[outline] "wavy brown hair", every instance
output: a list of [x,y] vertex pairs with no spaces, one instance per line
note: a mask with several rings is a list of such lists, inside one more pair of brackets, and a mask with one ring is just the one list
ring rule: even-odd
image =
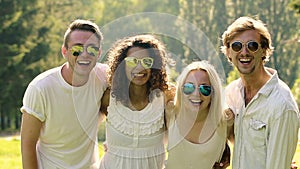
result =
[[[149,94],[157,89],[163,92],[167,90],[169,86],[168,85],[167,75],[166,70],[166,59],[167,55],[166,53],[164,44],[157,39],[157,38],[152,35],[138,35],[134,36],[128,37],[117,41],[109,50],[107,55],[110,69],[108,69],[108,83],[111,89],[112,95],[116,100],[121,102],[124,104],[128,104],[129,100],[129,86],[130,82],[127,77],[125,71],[125,62],[124,60],[127,56],[128,50],[133,47],[139,47],[144,49],[148,51],[150,57],[154,59],[153,65],[151,69],[151,74],[150,78],[147,83],[148,90],[147,93]],[[149,95],[150,100],[152,100],[152,95]],[[158,91],[154,93],[159,93]]]

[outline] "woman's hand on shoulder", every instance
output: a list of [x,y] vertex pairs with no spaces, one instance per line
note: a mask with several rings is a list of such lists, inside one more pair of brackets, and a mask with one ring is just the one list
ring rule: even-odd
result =
[[165,91],[165,96],[166,104],[168,104],[168,102],[173,101],[175,96],[176,90],[176,86],[172,84],[169,84],[169,88]]

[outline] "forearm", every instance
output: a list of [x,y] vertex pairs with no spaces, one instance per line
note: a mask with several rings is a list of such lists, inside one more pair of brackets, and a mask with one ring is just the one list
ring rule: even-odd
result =
[[38,165],[36,151],[36,145],[33,143],[29,143],[25,141],[22,141],[21,146],[22,159],[22,163],[23,169],[38,169]]
[[25,112],[24,112],[22,116],[21,135],[21,145],[22,161],[23,169],[37,169],[38,167],[37,156],[36,149],[36,145],[38,141],[39,137],[39,135],[42,124],[38,119],[31,115]]

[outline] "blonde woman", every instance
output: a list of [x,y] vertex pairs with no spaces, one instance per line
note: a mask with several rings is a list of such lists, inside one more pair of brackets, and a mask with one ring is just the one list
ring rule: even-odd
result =
[[[195,169],[212,169],[216,163],[220,162],[226,145],[227,137],[227,129],[228,125],[223,112],[224,107],[223,90],[220,78],[213,66],[206,61],[200,61],[198,62],[194,62],[188,65],[179,76],[177,82],[177,89],[174,102],[175,103],[174,110],[171,106],[168,109],[168,137],[169,135],[168,148],[169,153],[166,169],[180,169],[184,168]],[[232,124],[233,119],[231,115],[230,123]]]

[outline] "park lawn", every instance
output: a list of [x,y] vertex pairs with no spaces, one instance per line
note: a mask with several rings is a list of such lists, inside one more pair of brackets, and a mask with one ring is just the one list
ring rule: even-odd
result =
[[21,169],[22,167],[21,158],[20,141],[19,137],[0,137],[0,169]]
[[[0,137],[0,169],[22,169],[20,145],[20,140],[19,136],[14,136],[16,137]],[[294,161],[295,159],[297,165],[300,166],[300,141],[299,139],[295,156],[294,157]],[[99,147],[100,157],[103,157],[104,152],[103,150],[103,146],[101,142],[99,142]],[[231,167],[228,167],[228,169],[231,169]]]

